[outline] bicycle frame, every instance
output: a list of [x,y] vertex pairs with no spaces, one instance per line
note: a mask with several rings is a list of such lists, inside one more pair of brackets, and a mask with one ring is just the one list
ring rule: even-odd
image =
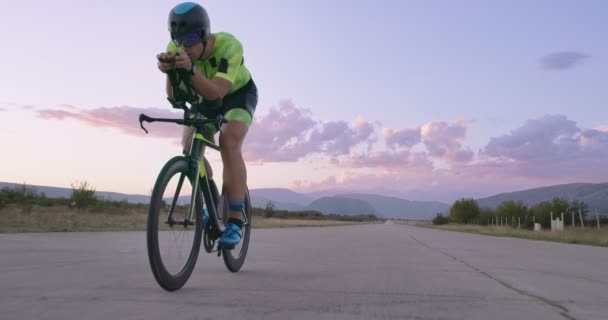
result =
[[[182,106],[185,112],[185,119],[153,118],[141,113],[139,117],[141,127],[144,131],[149,132],[143,127],[143,122],[167,122],[190,126],[194,126],[196,129],[192,141],[191,149],[189,154],[185,155],[190,164],[190,169],[194,172],[193,179],[193,185],[191,197],[190,210],[186,219],[183,224],[184,226],[192,224],[195,216],[196,202],[196,196],[199,191],[201,182],[204,183],[206,188],[202,188],[202,193],[209,212],[213,216],[212,220],[216,227],[221,230],[217,216],[217,204],[211,194],[211,189],[205,167],[203,161],[199,159],[201,146],[203,145],[218,151],[221,151],[220,147],[212,141],[205,138],[203,132],[205,125],[212,123],[216,123],[219,125],[227,121],[221,115],[216,119],[203,119],[201,114],[196,110],[193,114],[186,106]],[[172,220],[173,212],[177,202],[185,176],[181,175],[179,180],[169,212],[167,221],[170,225],[177,224]],[[176,102],[169,100],[173,103]]]

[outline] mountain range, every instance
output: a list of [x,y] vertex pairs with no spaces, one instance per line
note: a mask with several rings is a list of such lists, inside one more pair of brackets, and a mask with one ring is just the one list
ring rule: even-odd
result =
[[[280,188],[250,189],[253,207],[265,208],[272,203],[274,210],[287,210],[291,211],[314,210],[328,214],[330,213],[351,215],[360,214],[373,214],[385,218],[395,218],[417,220],[430,220],[438,213],[448,214],[451,204],[433,201],[413,201],[395,197],[384,196],[375,194],[350,193],[342,191],[326,191],[322,193],[298,193],[288,189]],[[578,200],[587,203],[591,211],[599,210],[600,213],[606,213],[608,209],[608,183],[571,183],[498,194],[490,197],[476,199],[480,207],[495,209],[502,202],[508,200],[521,201],[530,206],[543,201],[549,201],[555,197],[561,197],[571,200]],[[127,201],[133,203],[149,203],[149,196],[96,191],[97,197],[116,201]],[[70,197],[72,189],[44,186],[31,186],[38,192],[44,192],[47,197]],[[20,184],[0,182],[0,189],[7,187],[12,188]]]

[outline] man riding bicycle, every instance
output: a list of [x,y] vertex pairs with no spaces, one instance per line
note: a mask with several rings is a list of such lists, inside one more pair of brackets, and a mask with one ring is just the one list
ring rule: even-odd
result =
[[[217,241],[225,247],[232,247],[239,243],[242,236],[242,213],[246,190],[246,166],[242,157],[241,147],[250,126],[257,103],[257,89],[249,71],[244,65],[243,48],[240,42],[232,34],[225,32],[211,33],[208,14],[201,5],[191,2],[185,2],[173,7],[169,14],[168,25],[171,38],[166,51],[157,55],[159,68],[164,74],[173,69],[180,69],[188,75],[190,84],[187,88],[183,83],[179,89],[189,93],[192,99],[191,103],[204,103],[203,115],[209,119],[221,114],[229,121],[222,125],[219,141],[224,169],[223,174],[223,183],[226,188],[229,201],[229,219],[222,237]],[[182,145],[185,153],[189,153],[195,128],[187,127],[183,130]],[[209,126],[206,136],[211,140],[220,127]],[[173,99],[176,95],[167,76],[167,95]],[[210,178],[212,177],[211,167],[201,151],[200,154]]]

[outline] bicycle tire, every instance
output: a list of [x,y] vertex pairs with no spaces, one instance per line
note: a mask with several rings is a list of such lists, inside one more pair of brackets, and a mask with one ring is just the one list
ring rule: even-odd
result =
[[[239,253],[238,257],[235,257],[231,254],[235,251],[232,249],[222,248],[222,255],[225,265],[229,271],[234,272],[238,272],[243,265],[248,251],[248,247],[250,239],[250,235],[252,222],[251,217],[251,205],[249,191],[247,188],[246,191],[244,205],[245,212],[244,213],[247,217],[246,221],[249,222],[243,225],[243,237],[241,240],[242,244]],[[225,188],[223,188],[222,197],[224,204],[224,208],[228,208],[228,200],[226,195]],[[229,214],[226,212],[224,212],[224,222],[227,223],[228,218]]]
[[163,203],[163,195],[168,183],[175,174],[185,173],[191,184],[195,178],[189,165],[189,160],[182,156],[177,156],[167,162],[164,166],[159,174],[153,190],[149,209],[147,225],[147,246],[150,265],[154,276],[158,284],[164,289],[168,291],[174,291],[180,289],[187,281],[191,275],[196,264],[200,248],[203,224],[202,221],[203,199],[201,192],[197,192],[196,197],[194,240],[187,261],[180,271],[175,274],[170,273],[163,262],[160,252],[158,222],[159,216]]

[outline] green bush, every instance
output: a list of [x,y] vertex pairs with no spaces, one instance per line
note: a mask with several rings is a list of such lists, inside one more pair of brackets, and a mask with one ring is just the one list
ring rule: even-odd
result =
[[473,223],[480,212],[479,206],[475,199],[469,198],[463,198],[454,202],[450,210],[449,217],[450,221],[458,223]]
[[442,225],[447,224],[449,223],[449,219],[441,213],[437,213],[436,217],[432,220],[432,223],[435,225]]
[[9,199],[7,194],[4,191],[0,192],[0,209],[4,208],[9,203]]
[[84,181],[80,182],[72,183],[72,192],[70,200],[71,201],[71,205],[80,209],[94,206],[98,201],[95,195],[95,188],[91,186],[88,182]]

